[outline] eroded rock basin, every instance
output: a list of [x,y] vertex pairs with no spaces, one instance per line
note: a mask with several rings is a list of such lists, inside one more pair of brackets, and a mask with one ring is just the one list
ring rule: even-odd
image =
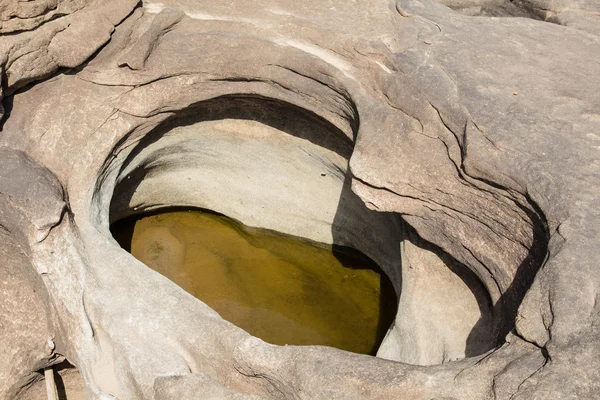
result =
[[374,262],[355,250],[348,248],[329,249],[292,237],[280,235],[271,231],[252,229],[223,216],[199,211],[171,211],[118,222],[112,228],[113,234],[122,247],[150,267],[171,280],[218,312],[222,317],[267,342],[280,345],[326,345],[358,353],[374,354],[396,314],[396,297],[391,283]]

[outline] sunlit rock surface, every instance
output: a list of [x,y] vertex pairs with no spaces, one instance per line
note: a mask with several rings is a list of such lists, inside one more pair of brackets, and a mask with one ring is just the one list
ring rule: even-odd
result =
[[[89,399],[183,399],[205,394],[207,398],[266,399],[546,399],[595,398],[600,391],[599,303],[600,167],[598,160],[600,121],[600,22],[596,3],[444,1],[449,7],[433,0],[261,2],[167,1],[55,1],[7,2],[0,7],[0,61],[3,101],[0,140],[0,337],[4,342],[0,354],[0,397],[28,399],[39,391],[44,369],[69,361],[78,370]],[[126,252],[111,236],[109,224],[131,215],[176,206],[209,208],[252,226],[360,250],[379,264],[399,294],[398,313],[375,358],[323,346],[280,346],[268,344],[223,319],[213,309]]]

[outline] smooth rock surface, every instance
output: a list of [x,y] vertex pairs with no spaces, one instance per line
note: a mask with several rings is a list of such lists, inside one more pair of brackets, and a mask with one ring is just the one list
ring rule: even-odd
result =
[[[462,14],[432,0],[295,2],[262,0],[254,3],[170,0],[161,2],[31,2],[29,11],[12,2],[0,10],[1,27],[12,33],[0,37],[0,51],[5,111],[0,140],[0,209],[3,297],[11,299],[0,310],[0,335],[10,346],[11,367],[0,366],[0,395],[9,398],[26,390],[35,372],[65,357],[80,370],[89,399],[180,399],[204,392],[215,398],[320,399],[545,399],[595,398],[600,392],[599,297],[600,187],[599,139],[600,125],[600,44],[597,3],[587,2],[547,4],[543,2],[490,3],[488,9],[514,19],[464,15],[485,13],[488,2],[447,2]],[[109,225],[114,219],[158,205],[179,205],[192,190],[196,201],[217,204],[257,225],[360,249],[380,263],[400,292],[400,311],[378,358],[317,346],[270,346],[220,318],[213,310],[126,253],[110,236]],[[263,150],[283,161],[290,155],[290,173],[269,174],[269,167],[255,168],[245,186],[242,172]],[[185,137],[184,120],[189,118],[213,128],[211,143]],[[265,124],[294,138],[233,142]],[[287,193],[284,205],[263,194],[282,193],[265,183],[287,176],[290,183],[308,188]],[[227,176],[230,192],[215,192],[207,170]],[[196,175],[200,179],[176,192],[168,183]],[[237,204],[231,196],[240,191],[261,201]],[[279,218],[252,211],[260,203],[279,211]],[[125,181],[136,168],[138,188],[129,193]],[[59,18],[45,17],[63,4],[72,12]],[[226,119],[251,121],[216,132]],[[421,331],[436,337],[436,342],[413,340]],[[310,126],[308,137],[288,121]],[[306,210],[294,219],[284,217],[289,210]],[[212,149],[214,157],[187,157]],[[54,337],[55,348],[44,348],[48,336]],[[324,166],[328,184],[318,184]],[[296,148],[295,140],[311,143]],[[477,350],[468,350],[474,337]]]

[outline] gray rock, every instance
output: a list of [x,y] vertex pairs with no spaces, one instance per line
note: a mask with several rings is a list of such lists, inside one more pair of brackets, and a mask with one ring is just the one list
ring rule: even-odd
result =
[[596,35],[600,35],[600,4],[592,0],[567,1],[562,0],[450,0],[442,0],[438,2],[466,15],[493,17],[518,17],[535,19],[570,27],[578,30]]
[[1,147],[0,152],[0,247],[0,298],[0,334],[3,344],[0,348],[0,357],[3,361],[3,366],[0,370],[0,398],[13,398],[38,377],[37,370],[61,360],[61,357],[53,352],[55,332],[51,316],[53,311],[46,288],[41,277],[28,258],[31,254],[29,238],[36,242],[43,240],[49,230],[60,221],[64,204],[61,191],[57,190],[56,183],[49,172],[32,162],[24,153]]
[[44,0],[30,1],[6,0],[0,6],[0,33],[11,33],[32,30],[51,20],[59,18],[72,13],[86,6],[91,0]]
[[[60,68],[73,68],[80,65],[109,40],[115,26],[121,22],[133,9],[139,1],[135,0],[101,2],[97,1],[90,2],[85,0],[14,1],[0,5],[0,20],[4,21],[0,27],[0,33],[14,33],[0,38],[0,64],[4,70],[2,77],[2,85],[11,93],[33,81],[46,78],[55,73]],[[19,34],[14,34],[15,31],[25,31]]]
[[[597,156],[600,125],[600,48],[594,4],[496,3],[447,2],[460,13],[431,0],[401,0],[392,5],[368,1],[332,2],[264,2],[249,5],[237,2],[181,1],[148,2],[133,12],[135,2],[89,3],[70,15],[40,23],[34,29],[0,39],[7,113],[0,137],[0,175],[2,244],[7,266],[0,293],[13,300],[0,310],[1,334],[10,339],[12,367],[0,371],[0,393],[8,398],[19,392],[24,395],[37,370],[64,356],[78,367],[90,399],[193,398],[197,392],[213,398],[374,399],[544,399],[595,398],[600,391],[598,334],[600,165]],[[318,346],[274,346],[255,339],[121,249],[110,235],[109,223],[124,216],[169,205],[199,206],[219,210],[249,224],[332,244],[356,246],[381,264],[400,294],[399,312],[376,358]],[[59,67],[76,68],[15,93],[16,88],[54,74]],[[41,341],[54,334],[57,348],[47,351]],[[54,6],[49,1],[29,18],[38,18]],[[488,13],[530,18],[501,18],[464,15]]]

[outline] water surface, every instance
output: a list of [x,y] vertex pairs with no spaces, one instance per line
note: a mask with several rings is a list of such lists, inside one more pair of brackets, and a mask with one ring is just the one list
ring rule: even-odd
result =
[[333,251],[306,241],[264,230],[252,229],[224,216],[198,211],[173,211],[117,222],[112,228],[115,239],[135,257],[210,306],[224,318],[250,333],[270,343],[281,345],[326,345],[358,353],[373,354],[383,338],[395,315],[396,298],[390,282],[372,260],[352,249],[342,248]]

